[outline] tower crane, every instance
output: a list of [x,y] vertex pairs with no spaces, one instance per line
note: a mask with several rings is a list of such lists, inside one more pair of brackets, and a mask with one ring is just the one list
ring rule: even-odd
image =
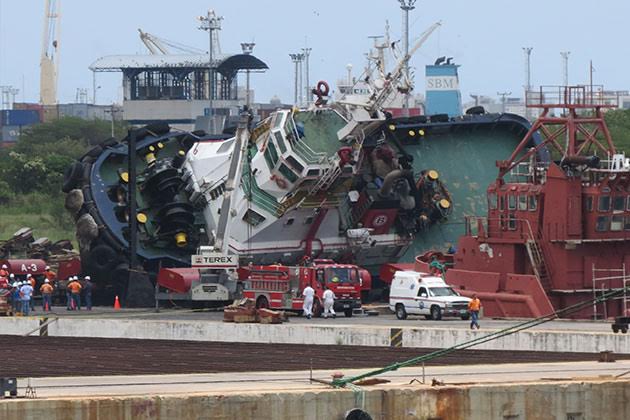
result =
[[45,7],[41,56],[40,63],[40,103],[44,105],[55,105],[57,102],[57,86],[59,62],[59,58],[60,6],[61,0],[45,0]]

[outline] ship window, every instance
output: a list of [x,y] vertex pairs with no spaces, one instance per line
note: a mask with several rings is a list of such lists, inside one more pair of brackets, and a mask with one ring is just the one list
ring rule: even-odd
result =
[[619,196],[613,198],[613,210],[616,211],[623,211],[625,208],[625,201],[626,201],[625,197]]
[[488,207],[492,210],[496,210],[497,208],[497,194],[494,192],[490,192],[492,193],[488,193]]
[[304,223],[305,225],[312,224],[314,219],[313,216],[309,216],[305,218]]
[[610,209],[610,196],[600,196],[599,199],[598,207],[598,211],[603,212],[609,211]]
[[[307,173],[307,176],[310,177],[319,176],[320,170],[318,169],[309,169]],[[630,196],[629,198],[629,206],[630,204]]]
[[275,131],[274,134],[274,136],[282,154],[284,154],[287,150],[284,140],[280,131]]
[[612,217],[610,229],[612,231],[622,231],[624,226],[624,217],[620,215],[616,215]]
[[601,232],[603,232],[608,231],[609,227],[610,219],[608,216],[599,216],[598,218],[597,216],[596,227],[596,231]]
[[626,216],[625,219],[624,230],[630,230],[630,216]]
[[292,183],[294,183],[297,181],[298,177],[296,174],[283,163],[281,163],[279,167],[279,172],[285,177]]
[[593,211],[593,197],[591,196],[587,196],[586,201],[586,211],[591,212]]
[[516,230],[516,219],[514,214],[513,213],[509,215],[508,222],[508,230]]
[[536,211],[537,209],[537,196],[533,195],[530,195],[529,198],[529,210],[532,211]]
[[287,156],[286,160],[289,165],[299,173],[301,174],[304,169],[303,165],[300,164],[294,157],[289,155],[290,156]]
[[522,211],[526,211],[527,209],[527,196],[525,195],[519,195],[518,200],[518,210]]
[[504,196],[500,196],[499,199],[499,210],[502,211],[504,210],[505,206],[505,198]]
[[265,217],[254,211],[255,210],[248,209],[244,216],[243,215],[243,220],[253,226],[257,226],[265,221]]
[[276,115],[274,123],[274,128],[278,128],[281,127],[283,119],[284,114],[280,112],[276,114]]
[[508,198],[508,209],[511,210],[515,210],[516,208],[516,197],[513,195],[509,195]]
[[273,142],[270,141],[268,142],[267,151],[268,149],[275,167],[275,164],[278,160],[278,155],[277,150]]
[[294,218],[290,218],[286,220],[285,225],[286,226],[290,226],[294,223],[295,219]]

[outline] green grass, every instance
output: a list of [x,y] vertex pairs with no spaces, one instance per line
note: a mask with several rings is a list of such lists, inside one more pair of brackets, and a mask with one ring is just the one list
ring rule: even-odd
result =
[[7,240],[18,230],[23,227],[28,227],[32,229],[34,238],[46,237],[53,242],[62,239],[69,239],[75,242],[74,224],[71,218],[63,206],[63,197],[61,193],[52,197],[44,194],[34,193],[13,198],[9,204],[0,205],[0,240]]

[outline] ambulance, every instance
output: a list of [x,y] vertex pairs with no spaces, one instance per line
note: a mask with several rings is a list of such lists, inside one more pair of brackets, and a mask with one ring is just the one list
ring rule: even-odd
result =
[[409,315],[424,315],[426,319],[439,320],[445,317],[459,317],[463,320],[468,320],[470,316],[467,309],[470,298],[464,297],[460,295],[440,277],[433,276],[428,274],[411,271],[396,271],[390,287],[389,308],[396,314],[397,319],[404,320]]

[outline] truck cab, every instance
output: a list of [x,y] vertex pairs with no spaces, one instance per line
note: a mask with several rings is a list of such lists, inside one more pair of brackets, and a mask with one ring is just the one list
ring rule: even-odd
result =
[[347,318],[353,315],[353,309],[361,307],[361,278],[358,266],[347,264],[337,264],[331,261],[325,260],[316,260],[313,267],[315,271],[315,277],[319,287],[315,288],[317,294],[320,299],[325,286],[332,290],[336,297],[334,305],[334,310],[343,312]]
[[389,308],[395,313],[398,319],[406,319],[408,314],[419,315],[424,315],[427,319],[438,320],[445,316],[454,316],[466,320],[470,317],[467,308],[471,299],[460,295],[440,277],[413,271],[396,271],[392,281],[390,291]]

